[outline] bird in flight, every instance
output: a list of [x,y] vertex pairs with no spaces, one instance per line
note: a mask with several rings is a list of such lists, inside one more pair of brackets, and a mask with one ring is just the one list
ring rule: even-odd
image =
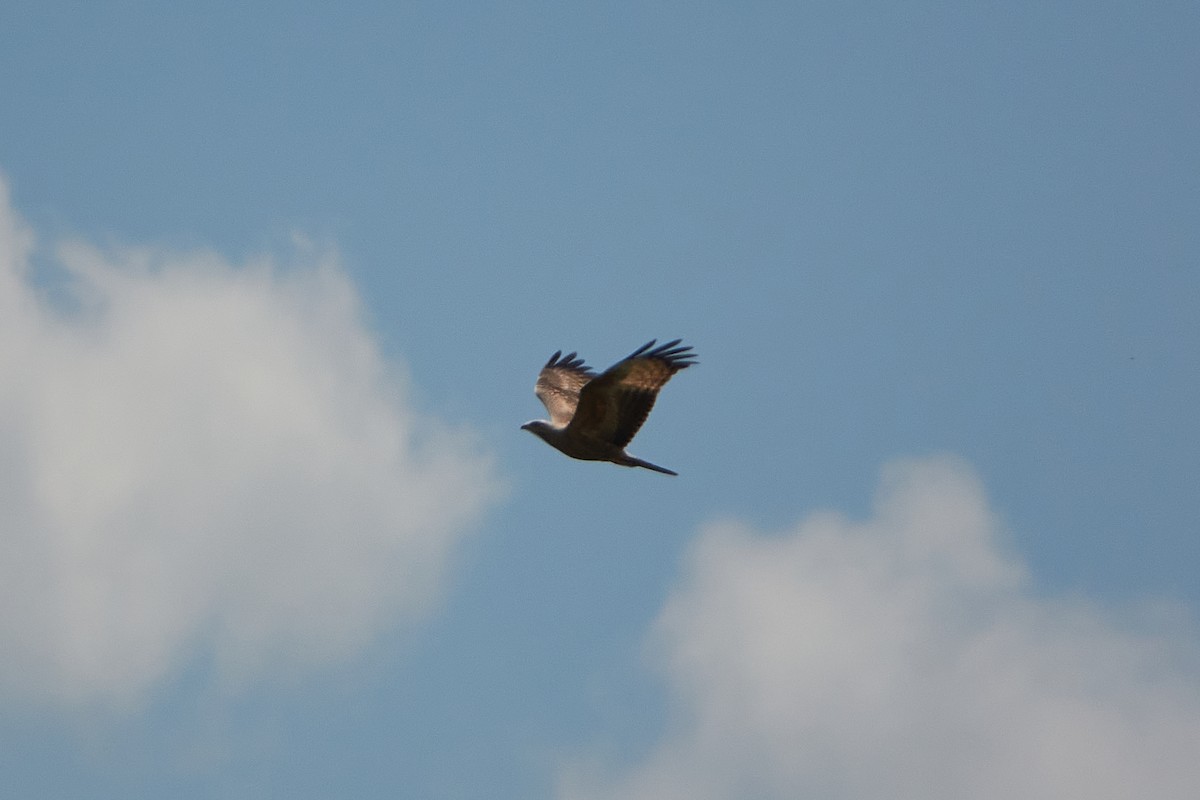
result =
[[659,391],[676,372],[696,363],[690,346],[680,346],[680,338],[660,345],[654,339],[597,376],[574,352],[563,356],[561,351],[556,351],[542,369],[535,385],[535,393],[549,412],[550,420],[535,420],[521,426],[568,456],[584,460],[607,461],[623,466],[644,468],[670,475],[678,473],[627,454],[624,449],[637,433],[653,407]]

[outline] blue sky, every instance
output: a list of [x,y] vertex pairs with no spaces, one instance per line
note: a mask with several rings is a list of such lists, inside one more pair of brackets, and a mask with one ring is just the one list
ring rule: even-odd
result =
[[[600,798],[1182,796],[1200,780],[1192,742],[1200,731],[1200,502],[1200,99],[1200,14],[1193,4],[555,3],[191,4],[10,2],[0,14],[0,443],[0,495],[9,511],[0,543],[0,776],[11,796]],[[694,344],[701,364],[674,378],[630,452],[681,472],[679,478],[567,460],[518,428],[542,413],[531,384],[553,350],[575,350],[600,369],[655,336]]]

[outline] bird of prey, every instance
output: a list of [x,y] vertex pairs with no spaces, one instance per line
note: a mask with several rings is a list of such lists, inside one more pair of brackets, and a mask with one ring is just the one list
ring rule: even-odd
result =
[[678,473],[627,454],[624,449],[642,426],[653,406],[659,391],[676,372],[696,363],[690,346],[680,346],[680,338],[655,347],[656,339],[651,341],[597,376],[573,351],[564,357],[561,350],[554,353],[542,369],[535,385],[535,393],[549,411],[550,421],[535,420],[521,426],[570,457],[584,460],[607,461],[623,466],[644,468],[670,475]]

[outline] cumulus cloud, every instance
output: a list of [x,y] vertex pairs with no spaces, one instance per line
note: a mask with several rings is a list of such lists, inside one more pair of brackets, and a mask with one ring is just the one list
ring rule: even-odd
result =
[[1200,782],[1200,667],[1194,630],[1181,614],[1116,612],[1079,599],[1038,596],[1019,561],[1001,548],[1002,537],[979,482],[967,466],[950,458],[895,463],[886,470],[871,519],[859,523],[832,513],[814,515],[781,536],[762,535],[733,522],[704,529],[687,559],[684,575],[652,628],[651,650],[670,690],[674,721],[652,752],[631,768],[615,771],[575,764],[563,774],[561,796],[568,798],[823,798],[956,799],[1193,797]]
[[59,281],[32,274],[33,234],[9,206],[7,187],[0,182],[0,651],[0,686],[9,695],[68,703],[134,701],[199,656],[236,680],[253,680],[272,668],[300,669],[351,657],[380,632],[428,614],[455,546],[501,489],[493,465],[466,434],[412,410],[402,374],[382,357],[363,322],[358,298],[333,256],[298,249],[297,263],[281,267],[271,257],[236,265],[213,253],[178,254],[153,248],[100,249],[80,242],[55,247],[51,267],[66,277]]

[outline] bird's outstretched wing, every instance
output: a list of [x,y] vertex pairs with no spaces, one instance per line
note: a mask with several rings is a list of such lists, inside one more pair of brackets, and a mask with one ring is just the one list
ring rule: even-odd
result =
[[535,387],[535,393],[544,405],[549,413],[551,420],[555,425],[564,426],[570,422],[576,410],[581,388],[594,377],[594,372],[588,368],[574,351],[563,357],[561,351],[556,351],[540,372]]
[[581,436],[602,440],[621,448],[625,447],[639,430],[653,407],[659,391],[675,373],[695,363],[691,346],[679,346],[681,340],[677,339],[655,347],[656,340],[651,341],[582,386],[568,430]]

